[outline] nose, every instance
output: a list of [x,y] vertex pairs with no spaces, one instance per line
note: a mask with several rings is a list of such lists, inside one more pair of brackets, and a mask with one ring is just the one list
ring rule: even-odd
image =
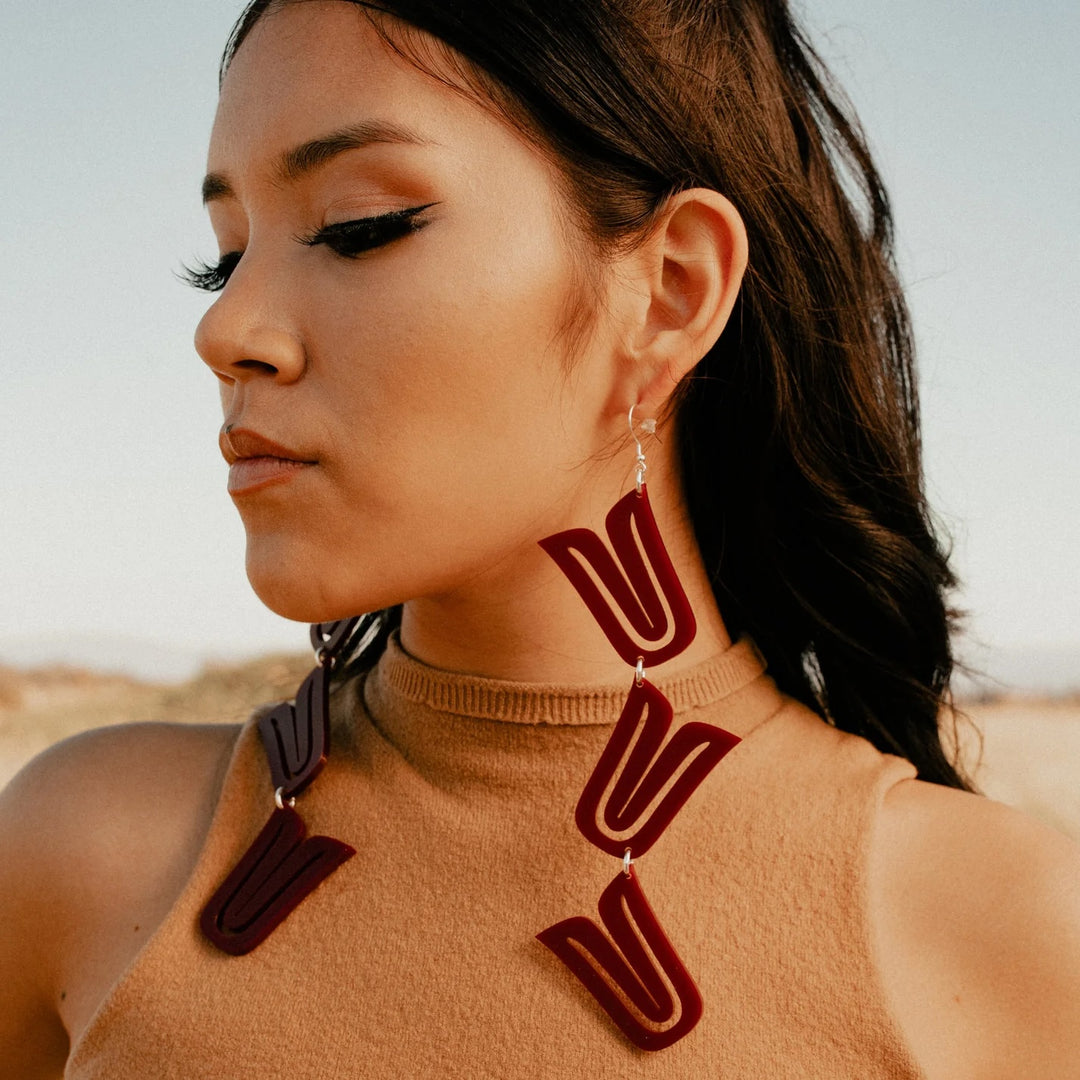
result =
[[194,339],[196,351],[223,383],[229,384],[257,379],[271,379],[275,382],[290,383],[300,378],[304,371],[306,361],[303,343],[289,321],[289,306],[278,302],[280,298],[265,279],[261,283],[257,270],[246,255],[234,271],[224,289],[199,322]]

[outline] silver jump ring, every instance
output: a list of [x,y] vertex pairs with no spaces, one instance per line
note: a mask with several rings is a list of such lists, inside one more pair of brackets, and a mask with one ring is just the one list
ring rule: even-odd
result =
[[336,662],[336,657],[330,654],[326,647],[320,647],[315,654],[315,662],[318,667],[333,670]]
[[635,685],[640,688],[644,683],[644,676],[645,672],[644,663],[644,658],[639,655],[635,669]]
[[275,790],[274,797],[275,804],[278,810],[283,810],[287,806],[293,809],[296,801],[294,796],[287,799],[284,798],[284,787],[279,787]]
[[[636,448],[636,488],[638,495],[642,493],[645,475],[647,469],[643,446],[634,425],[634,414],[637,404],[630,407],[628,418],[628,426]],[[642,421],[641,430],[648,434],[655,434],[656,428],[656,421],[653,417]]]
[[634,862],[633,858],[631,856],[631,849],[626,847],[622,861],[624,875],[629,877],[631,872],[631,868]]

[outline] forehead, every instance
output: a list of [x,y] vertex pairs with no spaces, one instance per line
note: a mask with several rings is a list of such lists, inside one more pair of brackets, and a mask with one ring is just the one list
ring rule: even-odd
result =
[[210,171],[251,168],[318,135],[372,118],[408,127],[432,142],[441,143],[443,136],[471,139],[489,134],[492,126],[508,130],[475,102],[422,71],[387,45],[359,6],[339,0],[306,0],[273,8],[256,23],[234,57],[223,82],[209,149]]

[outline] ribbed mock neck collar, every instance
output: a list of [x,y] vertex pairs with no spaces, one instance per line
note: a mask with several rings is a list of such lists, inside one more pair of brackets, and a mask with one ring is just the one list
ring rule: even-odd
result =
[[[395,698],[445,715],[532,725],[586,725],[611,724],[618,718],[634,675],[629,669],[624,682],[590,687],[571,687],[555,684],[519,683],[445,671],[429,666],[406,653],[395,633],[369,678],[375,683],[370,688],[381,698]],[[745,637],[725,651],[689,669],[667,677],[659,672],[648,677],[669,699],[676,714],[698,707],[708,706],[738,692],[764,673],[766,664],[753,642]]]

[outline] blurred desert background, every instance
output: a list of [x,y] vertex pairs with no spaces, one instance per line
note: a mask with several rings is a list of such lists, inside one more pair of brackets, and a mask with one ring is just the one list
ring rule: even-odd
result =
[[207,663],[195,675],[182,681],[158,681],[61,663],[39,666],[17,666],[0,663],[0,788],[32,757],[63,738],[103,725],[150,721],[193,723],[218,722],[227,724],[242,722],[256,705],[291,697],[312,665],[311,653],[280,653],[241,662]]
[[[257,704],[290,697],[312,663],[310,653],[279,653],[237,663],[209,663],[184,681],[161,682],[56,663],[41,667],[0,665],[0,786],[4,785],[26,761],[55,742],[95,726],[150,720],[181,722],[241,722]],[[959,702],[964,717],[957,723],[963,763],[984,794],[1022,809],[1080,841],[1080,689],[1049,694],[972,688]]]

